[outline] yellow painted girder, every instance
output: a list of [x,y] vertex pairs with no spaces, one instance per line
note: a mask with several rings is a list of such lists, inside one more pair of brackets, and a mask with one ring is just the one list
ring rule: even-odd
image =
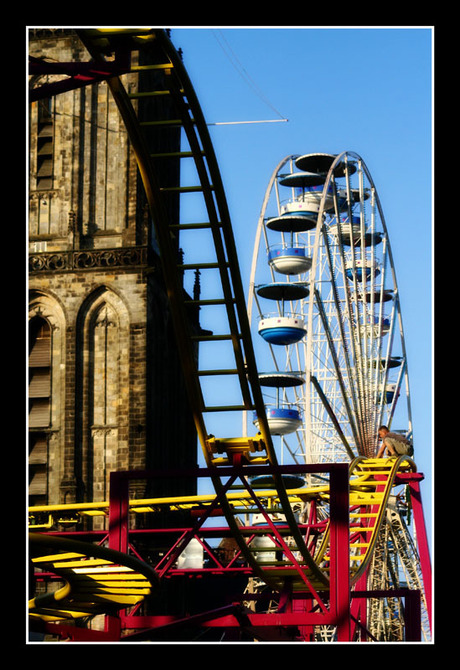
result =
[[31,560],[33,564],[60,577],[64,583],[63,587],[54,592],[41,594],[29,601],[29,611],[32,617],[48,621],[59,621],[67,618],[74,619],[99,614],[105,614],[113,608],[122,609],[140,602],[151,593],[158,582],[158,578],[153,568],[130,556],[100,546],[68,539],[31,533]]
[[[159,498],[135,499],[129,500],[129,508],[131,512],[141,513],[157,511],[159,507],[168,507],[182,510],[212,504],[216,499],[215,493],[205,495],[163,497]],[[79,513],[93,512],[97,511],[101,514],[108,515],[109,507],[109,501],[104,501],[97,503],[78,503],[63,505],[64,504],[29,507],[29,513],[32,518],[35,514],[44,513],[52,514],[65,511]],[[329,486],[319,486],[315,487],[288,489],[287,493],[292,503],[301,502],[306,498],[324,495],[329,496]],[[251,504],[252,495],[247,491],[228,493],[226,497],[229,502],[243,506]],[[257,499],[278,500],[278,492],[272,489],[256,490]]]
[[[31,614],[47,620],[60,620],[67,617],[76,618],[103,610],[108,604],[115,607],[126,607],[139,602],[151,592],[152,585],[145,576],[140,576],[128,566],[115,565],[100,557],[94,557],[75,551],[66,551],[60,554],[47,553],[31,560],[42,569],[54,570],[68,581],[60,592],[31,600]],[[415,464],[403,460],[383,459],[377,463],[359,460],[350,467],[349,507],[362,506],[362,511],[350,511],[349,518],[354,521],[349,532],[366,534],[367,540],[350,543],[350,576],[353,581],[359,577],[371,556],[388,498],[394,483],[395,473],[400,470],[415,469]],[[211,505],[217,496],[209,495],[171,497],[130,500],[130,510],[155,511],[165,506],[178,509],[189,509]],[[326,484],[321,486],[287,489],[287,495],[291,504],[313,499],[329,500],[329,488]],[[62,505],[31,508],[31,512],[45,511],[50,514],[71,510],[75,512],[100,510],[106,513],[108,509],[108,502],[67,506]],[[292,575],[298,577],[295,566],[288,561],[274,562],[272,567],[283,565],[282,575],[270,570],[270,564],[262,566],[267,578],[284,579],[292,569]],[[278,493],[274,488],[253,491],[269,512],[279,500]],[[252,494],[248,491],[227,493],[227,501],[233,506],[239,505],[243,510],[251,504]],[[318,566],[328,561],[329,532],[327,528],[314,560]],[[310,566],[304,565],[302,569],[311,583],[316,585],[316,579]],[[294,589],[304,588],[299,580],[295,579]],[[50,602],[54,598],[54,611],[50,611]],[[324,575],[329,569],[321,566]],[[354,550],[364,550],[356,554]],[[244,534],[244,526],[240,529]]]

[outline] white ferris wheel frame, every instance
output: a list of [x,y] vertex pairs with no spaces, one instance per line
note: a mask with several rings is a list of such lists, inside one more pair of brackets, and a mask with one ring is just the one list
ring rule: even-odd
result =
[[[369,171],[362,158],[354,152],[344,152],[335,156],[325,177],[315,226],[307,233],[309,251],[311,255],[311,269],[296,280],[308,284],[309,296],[295,307],[305,316],[306,334],[301,342],[281,348],[263,343],[270,349],[275,368],[285,360],[285,368],[297,369],[306,376],[300,391],[294,389],[295,403],[302,411],[304,424],[289,437],[281,436],[282,448],[281,461],[291,460],[298,462],[331,462],[348,461],[358,456],[372,457],[377,450],[377,427],[384,423],[391,427],[397,408],[402,409],[404,426],[392,426],[412,438],[412,424],[407,357],[397,280],[387,227],[377,190]],[[266,215],[274,194],[279,215],[281,204],[278,180],[284,167],[298,159],[297,155],[285,157],[273,171],[264,196],[255,237],[248,294],[247,311],[250,325],[255,326],[254,305],[262,312],[257,296],[257,273],[265,262],[260,257],[260,249],[263,243],[267,253],[270,246],[266,223],[270,217]],[[348,214],[356,216],[357,207],[361,239],[366,233],[375,235],[378,226],[383,251],[379,260],[375,244],[351,245],[348,251],[343,243],[343,231],[337,195],[339,189],[346,194]],[[398,354],[399,367],[392,385],[394,398],[388,403],[385,398],[395,350]],[[370,260],[370,280],[361,280],[362,287],[370,287],[368,294],[358,286],[356,269],[360,261],[366,278],[365,265]],[[344,166],[345,185],[341,187],[335,176],[338,166]],[[384,315],[383,303],[390,295],[391,313]],[[346,278],[345,261],[351,266],[352,280]],[[334,244],[330,234],[335,220],[337,231]],[[356,173],[358,188],[352,189],[351,176]],[[379,329],[385,315],[387,326],[386,333]],[[330,194],[332,190],[335,211],[330,210]],[[248,419],[245,415],[243,430],[246,435]],[[365,327],[369,316],[372,320],[370,328]],[[370,214],[364,204],[369,199]],[[361,326],[351,325],[361,318]],[[359,197],[353,202],[352,190]],[[373,327],[373,318],[377,319],[377,328]],[[277,280],[271,270],[272,282]]]

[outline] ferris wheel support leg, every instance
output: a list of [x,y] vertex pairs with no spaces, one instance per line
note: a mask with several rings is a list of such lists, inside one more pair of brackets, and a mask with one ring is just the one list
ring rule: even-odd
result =
[[409,484],[416,536],[425,594],[430,627],[432,630],[432,593],[431,589],[432,575],[430,555],[426,528],[421,497],[420,484],[419,480],[412,480]]

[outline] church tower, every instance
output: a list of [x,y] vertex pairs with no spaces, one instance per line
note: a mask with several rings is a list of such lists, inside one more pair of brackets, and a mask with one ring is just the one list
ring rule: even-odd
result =
[[[44,73],[43,63],[70,63],[89,60],[89,54],[71,29],[31,29],[29,37],[30,56],[42,64],[39,72],[30,71],[30,88],[45,91],[31,100],[29,114],[29,295],[29,504],[37,505],[108,500],[110,471],[196,466],[196,433],[187,400],[147,204],[129,138],[105,81],[46,96],[46,85],[58,80],[56,73]],[[180,134],[176,127],[151,130],[151,151],[179,152]],[[144,101],[140,95],[137,103],[150,119],[171,114],[164,99]],[[147,75],[132,73],[123,77],[124,85],[131,95],[143,90],[143,77],[158,77],[162,74],[151,70]],[[168,159],[163,177],[166,183],[179,184],[178,159]],[[174,491],[168,481],[168,494],[195,493],[193,484],[176,481]],[[147,494],[141,482],[133,485],[132,496],[140,497]],[[171,217],[177,217],[178,201],[171,197]],[[199,329],[197,313],[189,314],[194,328]]]

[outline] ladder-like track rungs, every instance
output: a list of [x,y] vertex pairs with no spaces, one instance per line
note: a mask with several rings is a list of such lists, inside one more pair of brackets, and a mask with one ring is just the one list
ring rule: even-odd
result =
[[236,300],[234,298],[229,301],[223,298],[219,298],[217,299],[193,300],[185,300],[185,304],[189,305],[208,306],[212,306],[225,305],[230,303],[232,304],[236,304]]
[[171,96],[171,92],[168,90],[156,90],[152,91],[148,91],[138,92],[128,94],[129,99],[143,99],[147,98],[152,97]]
[[140,122],[139,125],[142,127],[152,127],[173,126],[181,126],[182,124],[181,119],[160,119],[160,120]]
[[192,335],[191,338],[194,341],[208,342],[213,341],[230,341],[236,338],[240,340],[242,336],[240,334],[236,335],[231,334],[213,335],[206,335]]
[[183,264],[179,264],[178,267],[180,270],[209,269],[218,269],[224,267],[229,267],[228,263],[211,262],[209,263],[199,263]]
[[[199,223],[177,224],[170,224],[170,228],[174,230],[188,230],[209,229],[214,226],[209,222],[202,222],[204,223]],[[220,223],[214,224],[220,228],[222,224]]]
[[[179,186],[163,187],[160,189],[162,192],[181,193],[187,193],[202,192],[205,190],[203,186],[199,185],[194,185],[192,186]],[[213,184],[210,184],[208,188],[214,190]]]
[[240,370],[236,369],[216,369],[214,370],[198,370],[198,375],[201,376],[210,376],[231,375],[238,375]]
[[255,408],[252,406],[238,405],[222,405],[218,406],[206,406],[203,408],[203,412],[215,412],[236,411],[249,411]]
[[130,68],[130,72],[140,72],[152,70],[167,70],[175,68],[172,63],[163,63],[161,64],[152,64],[138,65],[134,65]]
[[[149,157],[153,159],[174,158],[192,158],[196,155],[190,151],[178,151],[176,152],[171,152],[151,153]],[[203,156],[205,155],[204,151],[200,151],[201,155]]]

